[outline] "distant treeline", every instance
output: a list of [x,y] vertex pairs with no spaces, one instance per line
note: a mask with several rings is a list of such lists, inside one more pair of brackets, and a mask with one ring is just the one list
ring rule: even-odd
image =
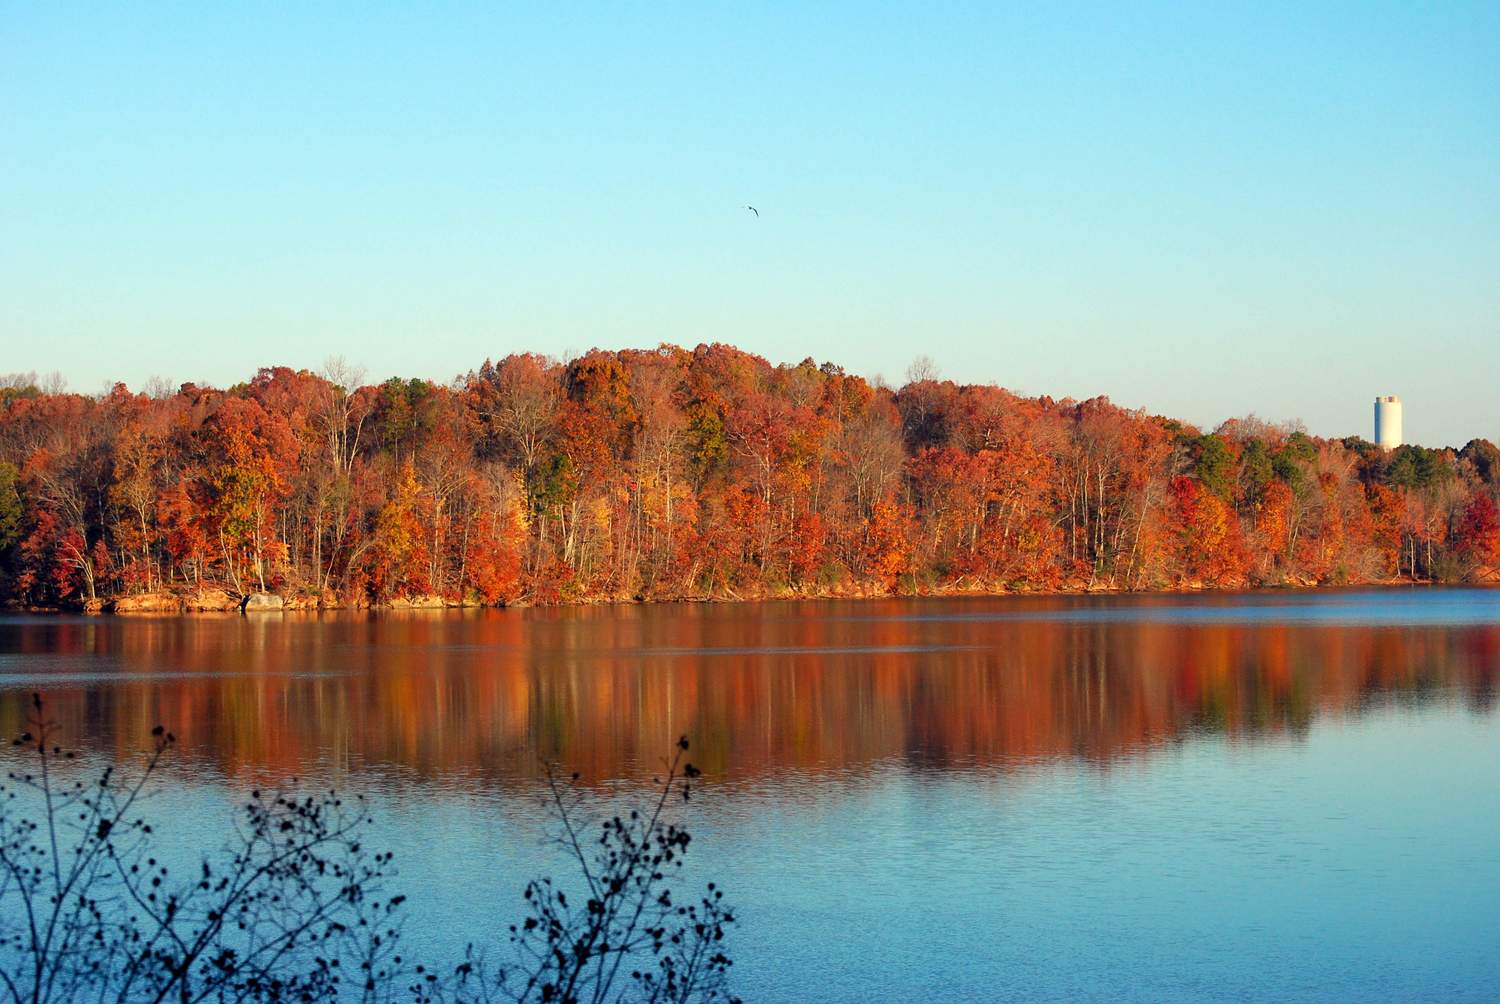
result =
[[898,391],[824,364],[771,365],[761,357],[721,345],[589,353],[565,363],[528,353],[489,363],[447,385],[398,378],[371,385],[337,361],[318,373],[271,367],[227,391],[187,384],[176,390],[79,396],[11,377],[0,390],[0,594],[11,604],[88,607],[127,597],[275,592],[304,605],[347,605],[411,601],[500,604],[609,600],[1106,588],[1143,589],[1493,578],[1500,553],[1500,449],[1478,438],[1460,449],[1379,449],[1363,439],[1325,440],[1253,418],[1230,420],[1211,432],[1109,403],[1019,397],[998,387],[937,380],[921,365]]

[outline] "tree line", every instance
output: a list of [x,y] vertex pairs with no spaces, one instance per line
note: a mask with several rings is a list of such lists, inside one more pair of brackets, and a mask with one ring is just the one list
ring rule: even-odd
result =
[[588,353],[565,362],[527,353],[484,364],[447,385],[395,378],[374,384],[338,360],[317,373],[274,366],[227,390],[193,385],[81,396],[16,375],[0,384],[0,597],[14,605],[94,608],[150,596],[190,605],[272,591],[304,607],[398,603],[543,604],[605,600],[1301,585],[1491,579],[1500,560],[1500,449],[1479,438],[1459,449],[1379,448],[1361,438],[1321,439],[1292,424],[1233,418],[1210,432],[1098,398],[1082,401],[1018,396],[998,387],[941,381],[923,364],[899,390],[811,361],[781,366],[723,344]]

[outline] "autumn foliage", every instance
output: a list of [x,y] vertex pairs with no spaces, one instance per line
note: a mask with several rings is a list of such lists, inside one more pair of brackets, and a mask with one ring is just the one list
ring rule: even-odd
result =
[[565,363],[526,353],[487,363],[445,386],[415,379],[366,384],[341,364],[320,374],[273,367],[226,391],[192,385],[150,396],[119,386],[97,397],[40,390],[24,378],[0,385],[0,594],[12,604],[93,607],[121,597],[277,594],[308,605],[360,605],[407,601],[504,605],[602,600],[1116,588],[1126,590],[1489,578],[1500,560],[1500,450],[1480,439],[1459,450],[1378,449],[1360,439],[1327,440],[1251,418],[1228,421],[1210,433],[1108,402],[1019,397],[1000,388],[918,378],[897,391],[812,361],[779,366],[724,345],[590,353]]

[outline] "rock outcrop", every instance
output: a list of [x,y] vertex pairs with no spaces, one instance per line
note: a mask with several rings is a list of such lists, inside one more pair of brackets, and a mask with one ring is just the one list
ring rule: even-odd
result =
[[118,597],[106,606],[106,610],[119,614],[142,613],[176,613],[184,609],[184,601],[181,597],[167,593],[148,593]]
[[388,605],[390,609],[395,610],[440,609],[449,606],[449,602],[440,596],[427,594],[414,596],[393,598]]
[[248,594],[241,600],[241,608],[244,612],[279,611],[283,610],[285,604],[282,597],[271,593],[257,592]]
[[226,591],[220,590],[202,590],[184,597],[183,608],[190,611],[232,611],[240,608],[240,601]]

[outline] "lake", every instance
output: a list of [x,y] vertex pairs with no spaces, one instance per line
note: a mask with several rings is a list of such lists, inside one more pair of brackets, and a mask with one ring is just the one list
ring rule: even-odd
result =
[[747,1001],[869,1001],[1033,999],[1245,1000],[1500,999],[1500,735],[1494,701],[1500,665],[1500,590],[1397,590],[1236,595],[831,601],[487,611],[126,618],[0,616],[0,726],[19,734],[32,690],[41,690],[64,735],[100,757],[131,757],[161,721],[182,737],[163,806],[220,821],[246,788],[295,776],[369,794],[377,808],[376,843],[393,848],[413,913],[405,936],[416,955],[440,959],[518,917],[525,879],[560,867],[540,797],[544,761],[578,773],[599,804],[642,794],[676,736],[687,733],[704,779],[691,805],[690,878],[724,885],[742,920],[732,939],[737,988]]

